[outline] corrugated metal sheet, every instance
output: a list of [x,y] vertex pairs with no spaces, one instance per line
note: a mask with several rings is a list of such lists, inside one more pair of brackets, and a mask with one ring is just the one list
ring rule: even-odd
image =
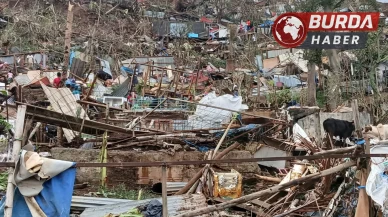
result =
[[276,83],[277,82],[282,82],[287,87],[295,87],[304,83],[306,83],[299,80],[297,76],[293,75],[288,76],[274,75],[273,81]]
[[131,200],[122,199],[108,198],[89,197],[77,196],[73,196],[72,198],[71,207],[72,209],[79,210],[85,210],[86,208],[97,207],[107,205],[115,204],[120,203],[133,201]]
[[268,35],[271,34],[272,30],[271,32],[271,27],[259,27],[258,29],[261,33],[262,34]]
[[165,14],[164,12],[159,12],[149,11],[145,11],[144,14],[145,18],[146,17],[161,18],[160,19],[164,18]]
[[261,55],[257,55],[256,58],[256,65],[260,70],[263,69],[263,63],[262,56]]
[[271,58],[276,57],[282,54],[289,53],[291,53],[291,49],[280,49],[276,50],[268,50],[267,53],[267,58]]
[[[170,194],[177,192],[185,186],[186,186],[187,182],[168,182],[166,183],[167,187],[167,193]],[[156,193],[162,193],[162,184],[160,181],[159,183],[155,183],[152,187],[152,191]]]
[[111,95],[113,96],[120,97],[125,97],[126,93],[127,94],[129,90],[129,84],[131,79],[129,76],[118,88],[113,91]]
[[188,33],[189,33],[188,27],[186,23],[170,23],[170,32],[171,36],[179,37],[183,37]]
[[28,74],[22,74],[20,75],[19,75],[14,78],[15,82],[19,85],[25,85],[29,84],[31,80],[29,78],[27,75]]
[[86,64],[86,62],[81,60],[82,59],[74,58],[73,57],[72,64],[70,70],[71,72],[80,77],[83,78],[84,68]]
[[174,120],[173,123],[173,127],[174,131],[191,130],[193,129],[193,127],[189,125],[189,124],[188,120]]
[[[145,63],[153,61],[154,62],[154,66],[162,67],[166,67],[170,65],[172,69],[175,69],[175,66],[174,57],[170,56],[166,56],[164,57],[136,57],[132,59],[129,59],[122,61],[122,64],[127,67],[134,68],[135,64],[131,64],[132,62],[137,63],[145,64]],[[142,66],[141,64],[140,69],[140,71],[143,72],[147,66]],[[163,70],[156,68],[154,68],[154,72],[157,71],[161,72]]]
[[9,64],[14,64],[14,57],[12,56],[8,56],[10,57],[0,57],[0,61],[5,62],[7,62]]
[[[153,25],[152,30],[154,35],[161,36],[165,36],[170,34],[173,36],[180,37],[187,36],[188,33],[192,33],[199,34],[200,37],[207,37],[208,35],[208,31],[205,26],[205,23],[199,22],[184,22],[168,21],[164,21],[158,20],[153,22]],[[180,34],[183,32],[185,34]]]
[[[77,103],[75,97],[72,93],[69,88],[52,88],[48,87],[41,82],[42,87],[46,95],[50,102],[51,106],[52,107],[54,111],[68,115],[72,115],[71,116],[83,118],[87,120],[90,120],[88,116],[86,115],[85,111],[82,107],[82,106]],[[69,144],[76,135],[75,132],[69,129],[63,129],[66,138]]]
[[[207,206],[206,199],[203,195],[195,194],[193,195],[186,195],[172,196],[168,197],[167,201],[168,209],[168,215],[173,216],[187,212],[193,210]],[[121,203],[92,208],[86,209],[79,217],[103,217],[108,214],[112,213],[117,215],[128,211],[139,206],[149,203],[153,199],[146,199],[148,200],[134,201]],[[158,199],[158,201],[162,202],[161,198]],[[202,217],[208,216],[210,215],[202,215]]]

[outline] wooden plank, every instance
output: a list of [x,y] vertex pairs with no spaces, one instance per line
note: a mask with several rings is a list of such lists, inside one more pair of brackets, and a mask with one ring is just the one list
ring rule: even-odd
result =
[[263,208],[269,209],[272,205],[263,201],[262,201],[258,199],[254,199],[256,200],[252,200],[250,203],[254,204],[258,206],[265,207]]
[[168,217],[168,213],[167,200],[167,170],[166,166],[162,166],[162,194],[163,212],[163,217]]

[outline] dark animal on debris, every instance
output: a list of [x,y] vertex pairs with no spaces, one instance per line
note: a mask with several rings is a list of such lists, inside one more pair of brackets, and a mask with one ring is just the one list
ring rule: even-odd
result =
[[[340,139],[344,141],[348,138],[350,138],[355,130],[355,127],[354,122],[352,122],[341,120],[330,118],[326,119],[323,123],[323,125],[325,132],[329,134],[330,138],[336,137],[340,137]],[[344,142],[340,144],[340,146],[344,146],[346,142]]]

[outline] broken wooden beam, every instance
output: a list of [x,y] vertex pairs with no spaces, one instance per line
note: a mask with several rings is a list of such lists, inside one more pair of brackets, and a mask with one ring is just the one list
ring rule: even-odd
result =
[[280,183],[281,181],[281,179],[279,178],[264,176],[257,175],[255,174],[256,177],[262,180],[274,182]]
[[[120,127],[90,120],[86,120],[57,112],[49,110],[39,107],[17,102],[18,105],[23,105],[27,106],[27,110],[26,115],[34,117],[34,122],[40,122],[58,126],[61,127],[70,129],[74,131],[81,131],[82,122],[84,124],[82,128],[82,133],[91,134],[93,135],[97,133],[102,135],[105,131],[119,133],[127,134],[131,133],[127,129]],[[134,131],[139,134],[144,133],[149,133],[145,131]]]
[[314,153],[313,155],[319,155],[334,154],[349,153],[355,150],[356,149],[361,148],[361,146],[355,145],[353,146],[342,148],[328,150],[324,150],[319,152]]
[[258,198],[265,195],[278,192],[280,191],[296,185],[301,184],[307,181],[311,181],[343,170],[356,165],[356,161],[351,161],[344,163],[329,169],[322,171],[318,173],[308,175],[304,177],[299,178],[286,183],[269,188],[258,192],[254,193],[235,199],[219,204],[197,209],[196,210],[187,212],[183,214],[177,215],[174,217],[191,217],[198,216],[216,211],[221,210],[241,204]]

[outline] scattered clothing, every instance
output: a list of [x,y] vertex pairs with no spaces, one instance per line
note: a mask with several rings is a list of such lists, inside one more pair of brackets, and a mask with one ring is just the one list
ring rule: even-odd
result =
[[143,210],[142,213],[144,217],[162,217],[163,215],[162,211],[163,205],[157,200],[152,200],[142,209],[140,210]]
[[62,78],[58,77],[54,79],[53,83],[54,87],[59,88],[61,83],[61,79]]
[[76,100],[80,100],[80,96],[81,92],[79,84],[78,86],[77,84],[74,88],[74,90],[72,92],[76,99]]

